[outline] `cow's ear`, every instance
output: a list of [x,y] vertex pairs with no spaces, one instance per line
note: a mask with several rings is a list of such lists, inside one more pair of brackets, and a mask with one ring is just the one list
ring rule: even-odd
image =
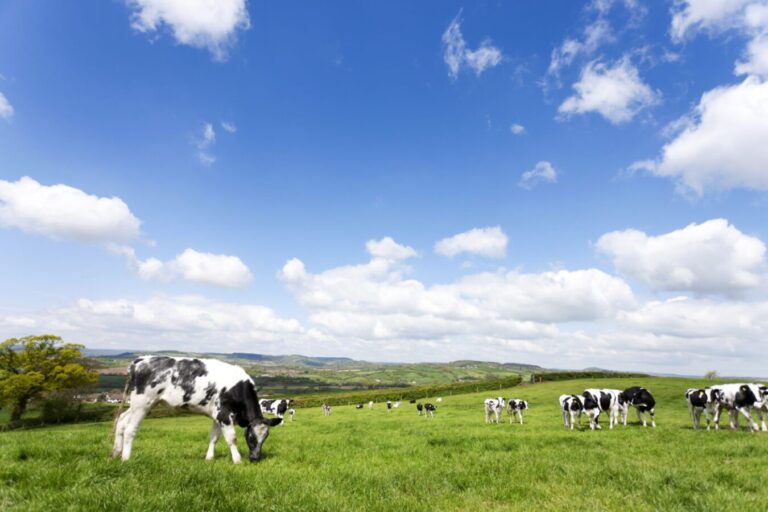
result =
[[281,418],[274,418],[270,419],[265,419],[265,423],[270,427],[273,427],[278,425],[284,420]]

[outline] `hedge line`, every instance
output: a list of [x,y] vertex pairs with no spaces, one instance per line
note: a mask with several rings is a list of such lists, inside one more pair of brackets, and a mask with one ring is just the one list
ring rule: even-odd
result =
[[381,389],[306,395],[293,398],[293,406],[298,408],[303,407],[318,407],[324,403],[331,405],[350,405],[360,403],[366,403],[370,401],[381,402],[388,400],[399,401],[416,399],[423,400],[444,395],[468,393],[508,388],[519,385],[523,380],[519,374],[507,377],[470,382],[402,387]]
[[596,378],[646,378],[650,375],[640,373],[624,372],[608,372],[586,371],[560,371],[556,372],[548,372],[531,374],[531,383],[579,379]]

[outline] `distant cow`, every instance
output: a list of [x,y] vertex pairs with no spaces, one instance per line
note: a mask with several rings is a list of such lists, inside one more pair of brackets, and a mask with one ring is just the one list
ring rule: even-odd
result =
[[419,417],[420,416],[422,415],[423,408],[423,404],[419,403],[417,403],[416,406],[418,413]]
[[505,403],[504,399],[501,397],[494,399],[487,399],[484,401],[485,423],[489,423],[493,422],[495,416],[495,423],[499,424],[501,416]]
[[369,410],[372,410],[374,406],[374,402],[373,401],[369,401],[368,406]]
[[414,399],[410,399],[412,400],[409,400],[410,405],[411,404],[415,404],[417,401]]
[[285,415],[289,411],[292,400],[290,399],[263,399],[259,402],[262,412],[272,414],[283,420]]
[[290,421],[294,421],[295,411],[295,409],[291,408],[286,412],[288,412],[290,419]]
[[630,406],[635,407],[638,419],[645,428],[647,425],[645,415],[647,411],[650,415],[652,427],[656,428],[655,419],[655,400],[651,393],[645,388],[636,386],[625,389],[621,394],[619,398],[619,404],[621,411],[623,425],[627,426],[627,420],[628,410]]
[[526,400],[514,399],[510,398],[507,403],[507,411],[509,416],[510,424],[512,424],[514,416],[516,415],[519,417],[519,421],[522,426],[523,422],[523,411],[528,409],[528,403]]
[[331,414],[331,406],[325,403],[321,406],[324,417],[325,416],[330,416]]
[[[738,429],[738,414],[740,413],[747,419],[753,431],[763,430],[764,431],[768,430],[763,412],[768,408],[768,387],[756,384],[751,383],[747,384],[724,384],[717,387],[719,391],[719,401],[721,407],[716,408],[714,421],[717,429],[719,421],[719,416],[722,408],[728,409],[731,429]],[[761,423],[761,428],[753,419],[751,414],[752,410],[756,411]]]
[[442,397],[438,397],[436,400],[437,403],[441,403],[443,402],[443,398]]
[[364,408],[364,404],[360,403],[355,406],[356,409],[362,409]]
[[707,426],[707,430],[710,430],[710,411],[712,411],[713,403],[710,399],[710,393],[705,389],[690,388],[686,391],[685,396],[694,429],[700,429],[700,421],[702,413],[705,415]]
[[393,404],[391,401],[387,400],[386,402],[386,406],[389,413],[390,412],[392,408]]
[[260,459],[262,446],[269,434],[269,427],[279,424],[282,419],[265,419],[259,406],[256,389],[250,376],[240,367],[213,359],[181,358],[162,356],[146,356],[135,359],[128,369],[128,391],[130,395],[130,408],[121,414],[116,424],[112,458],[120,457],[127,461],[131,456],[132,443],[141,422],[154,404],[161,400],[173,407],[181,406],[208,415],[213,420],[206,460],[213,460],[216,443],[222,433],[230,450],[233,462],[240,463],[241,456],[237,448],[235,424],[245,429],[245,436],[249,449],[249,458],[252,462]]
[[425,417],[433,417],[437,407],[430,403],[426,403],[424,407],[425,413]]
[[618,423],[621,391],[612,389],[600,389],[592,388],[584,391],[583,398],[584,411],[587,413],[590,423],[591,430],[603,428],[599,424],[599,417],[602,412],[608,412],[609,416],[609,428],[613,429],[614,425]]
[[584,410],[584,400],[583,396],[577,395],[561,395],[559,398],[560,405],[563,416],[563,422],[565,427],[570,427],[572,431],[574,428],[575,421],[577,418],[579,424],[579,428],[581,428],[581,415]]
[[395,402],[392,405],[393,408],[399,408],[401,404],[401,402],[399,401]]

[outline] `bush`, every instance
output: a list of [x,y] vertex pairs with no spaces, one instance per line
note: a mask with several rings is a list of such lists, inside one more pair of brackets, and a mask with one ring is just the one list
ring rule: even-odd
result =
[[531,374],[531,383],[580,379],[611,378],[646,378],[650,375],[640,373],[624,372],[609,372],[587,371],[561,371],[557,372],[548,372]]

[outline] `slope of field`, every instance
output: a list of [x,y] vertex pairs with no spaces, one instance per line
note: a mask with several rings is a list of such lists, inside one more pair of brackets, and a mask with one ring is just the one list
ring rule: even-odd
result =
[[[768,455],[768,433],[692,431],[682,393],[687,388],[705,382],[675,378],[601,379],[599,386],[623,388],[636,383],[647,386],[656,396],[658,429],[640,427],[631,412],[632,425],[611,431],[569,431],[563,428],[556,398],[562,393],[579,392],[594,383],[588,380],[552,382],[512,388],[501,395],[528,399],[531,407],[524,424],[485,425],[481,405],[486,393],[452,396],[439,406],[435,419],[418,417],[412,404],[389,413],[381,403],[371,411],[335,406],[332,417],[323,417],[318,408],[297,411],[296,422],[272,429],[261,463],[233,466],[221,441],[214,462],[204,462],[210,420],[199,416],[145,421],[134,446],[134,458],[126,464],[108,460],[110,424],[85,424],[0,434],[0,509],[31,510],[280,510],[558,510],[765,510],[768,502],[764,465]],[[238,444],[245,450],[241,433]]]

